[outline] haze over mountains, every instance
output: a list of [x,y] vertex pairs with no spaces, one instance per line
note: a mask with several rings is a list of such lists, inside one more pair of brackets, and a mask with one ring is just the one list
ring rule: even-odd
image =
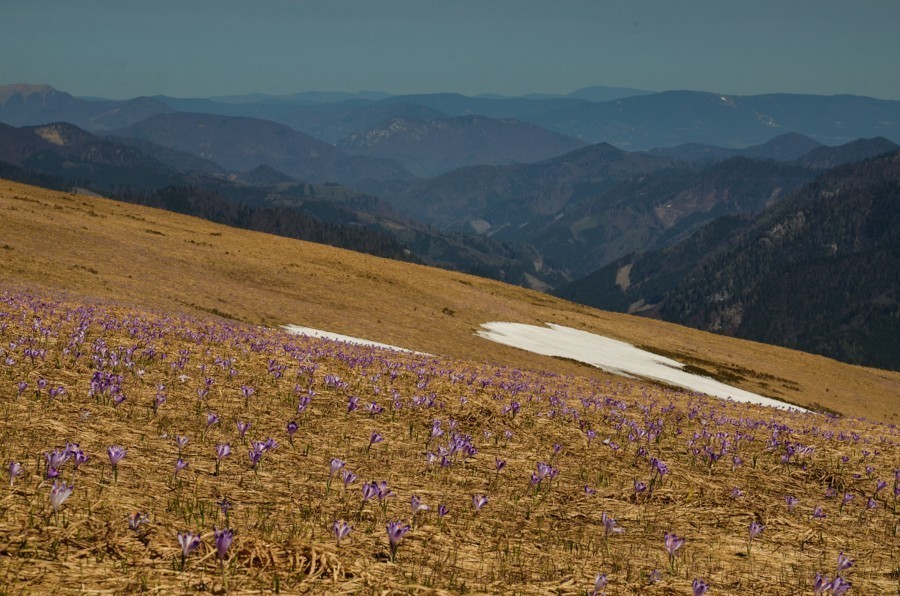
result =
[[[467,96],[452,93],[396,96],[380,92],[342,93],[305,92],[289,96],[253,95],[211,98],[146,97],[120,101],[78,98],[45,85],[10,85],[0,92],[0,176],[59,189],[75,188],[199,216],[222,223],[455,269],[559,294],[588,304],[658,317],[711,330],[811,350],[854,362],[900,368],[900,356],[870,326],[889,331],[900,310],[900,298],[882,272],[900,270],[895,243],[898,229],[882,211],[898,210],[893,171],[876,157],[900,150],[900,102],[853,96],[770,95],[736,96],[688,91],[651,92],[595,86],[566,95]],[[856,189],[853,200],[827,208],[838,217],[859,223],[838,231],[823,223],[817,240],[797,239],[798,243],[846,246],[839,258],[820,263],[789,241],[761,254],[754,249],[759,230],[782,226],[784,205],[822,200],[821,185]],[[827,326],[780,304],[799,290],[797,280],[820,301],[807,307],[844,322]],[[834,279],[857,280],[854,288],[833,286]],[[817,208],[806,206],[805,222],[817,221]],[[852,299],[838,300],[840,291],[852,293]]]

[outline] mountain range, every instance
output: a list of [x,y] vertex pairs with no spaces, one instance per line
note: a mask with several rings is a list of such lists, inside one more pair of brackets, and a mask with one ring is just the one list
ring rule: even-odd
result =
[[900,150],[832,169],[755,217],[733,216],[717,219],[679,243],[660,250],[629,255],[559,290],[558,295],[603,309],[632,312],[716,332],[823,354],[849,362],[894,369],[900,368],[900,353],[896,348],[896,338],[900,336],[900,192]]
[[[776,95],[744,97],[685,91],[656,93],[595,87],[567,95],[495,96],[301,93],[291,96],[254,95],[218,98],[138,98],[120,101],[78,98],[47,86],[16,85],[0,88],[0,133],[0,176],[53,188],[103,194],[124,201],[164,208],[228,224],[471,273],[559,294],[573,300],[675,321],[709,330],[799,347],[855,362],[897,367],[885,341],[867,326],[872,320],[888,331],[895,307],[894,290],[875,269],[892,269],[895,228],[879,209],[892,209],[892,172],[869,165],[865,174],[846,174],[898,149],[899,103],[851,96]],[[857,219],[832,205],[826,210],[856,224],[841,234],[819,223],[838,247],[862,246],[824,264],[803,260],[806,248],[785,244],[770,252],[755,252],[756,226],[787,230],[779,211],[817,194],[810,189],[825,181],[834,189],[856,188]],[[845,323],[828,326],[778,305],[799,289],[787,282],[803,280],[819,311],[836,315]],[[881,237],[866,236],[882,216],[887,227]],[[818,221],[815,207],[804,207],[804,221]],[[761,311],[779,313],[766,327]],[[833,285],[840,279],[854,280],[854,288]],[[766,269],[760,280],[745,272]],[[846,175],[869,185],[839,181]],[[782,277],[791,262],[797,271]]]

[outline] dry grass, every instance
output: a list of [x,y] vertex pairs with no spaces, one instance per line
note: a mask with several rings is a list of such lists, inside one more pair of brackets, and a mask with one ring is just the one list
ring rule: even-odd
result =
[[384,260],[319,245],[238,230],[171,213],[88,197],[70,195],[4,181],[0,185],[0,281],[8,286],[38,287],[91,299],[98,297],[175,312],[211,314],[255,324],[271,326],[293,323],[366,338],[436,354],[603,379],[615,378],[569,362],[533,355],[472,336],[483,322],[496,320],[537,324],[551,322],[596,332],[673,356],[745,389],[800,405],[896,423],[900,414],[900,373],[850,366],[829,359],[747,341],[736,340],[647,319],[589,309],[542,294],[470,276]]
[[[12,486],[0,488],[0,587],[4,593],[178,593],[204,591],[237,593],[501,592],[583,594],[592,588],[596,572],[608,574],[607,593],[687,593],[694,578],[704,578],[716,594],[809,594],[816,572],[833,576],[839,551],[857,561],[845,575],[859,594],[893,593],[900,578],[900,523],[892,490],[900,459],[897,427],[848,419],[784,413],[630,383],[526,371],[445,358],[409,355],[293,337],[277,331],[161,315],[138,309],[11,293],[0,298],[0,406],[0,461],[19,461],[25,470]],[[74,441],[92,458],[76,471],[69,461],[59,471],[76,488],[55,517],[51,510],[43,453],[63,446]],[[117,406],[111,392],[90,394],[90,380],[96,371],[119,375],[124,402]],[[469,439],[477,454],[448,454],[448,467],[426,459],[450,444],[450,435]],[[392,562],[384,525],[389,519],[413,524]],[[212,527],[236,530],[222,573],[213,546]],[[362,504],[362,483],[384,480],[395,494],[380,507],[376,499]],[[182,567],[176,532],[201,532],[203,544]],[[254,472],[247,456],[249,439],[279,441]],[[339,477],[329,482],[329,461],[337,456],[360,478],[345,491]],[[662,540],[666,531],[687,538],[671,567]],[[529,479],[540,461],[554,466],[559,476],[535,487]],[[330,533],[334,520],[348,520],[355,528],[339,547]],[[110,444],[128,449],[115,477],[105,454]],[[191,438],[180,454],[190,465],[175,478],[176,434]],[[216,471],[215,445],[228,442],[235,450]],[[149,523],[132,532],[126,521],[133,512],[149,513]],[[603,511],[625,530],[604,540]],[[752,520],[766,525],[748,553],[748,526]],[[664,461],[670,471],[655,483],[650,457]],[[432,508],[413,517],[409,502],[414,494]],[[887,481],[871,511],[864,506],[880,478]],[[782,461],[790,444],[814,449]],[[471,496],[487,495],[489,504],[476,513]],[[166,402],[154,413],[158,385],[165,385]],[[285,424],[297,420],[300,429],[289,442]],[[244,442],[235,421],[253,423]],[[226,519],[218,505],[224,497],[234,504]],[[385,411],[370,415],[363,407],[375,400]],[[796,509],[787,511],[785,494],[800,499]],[[358,396],[361,409],[348,413],[349,398]],[[635,480],[655,486],[636,496]],[[443,436],[432,438],[434,420],[440,420]],[[856,496],[846,507],[839,506],[845,491]],[[311,395],[309,407],[298,413],[298,401]],[[817,505],[828,515],[822,520],[810,516]],[[67,392],[53,399],[48,390],[60,386]],[[385,439],[368,448],[372,431]],[[436,512],[439,503],[450,509],[442,520]],[[208,411],[221,419],[207,429]],[[654,569],[662,573],[657,583],[647,581]]]

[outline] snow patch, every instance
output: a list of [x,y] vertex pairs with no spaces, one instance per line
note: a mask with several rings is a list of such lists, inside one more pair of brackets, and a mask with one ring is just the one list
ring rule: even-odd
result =
[[608,372],[628,377],[638,377],[660,381],[675,386],[725,399],[789,410],[807,411],[800,408],[719,382],[713,379],[683,371],[683,364],[671,359],[642,350],[630,344],[595,334],[559,325],[548,323],[546,327],[506,322],[488,322],[475,334],[485,339],[542,355],[568,358],[597,367]]
[[296,325],[284,325],[280,327],[291,334],[339,341],[356,345],[375,347],[410,353],[419,353],[403,348],[378,342],[315,329]]

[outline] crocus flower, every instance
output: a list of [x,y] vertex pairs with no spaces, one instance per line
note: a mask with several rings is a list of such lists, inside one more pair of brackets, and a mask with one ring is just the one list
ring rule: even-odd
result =
[[16,478],[23,472],[23,468],[19,462],[11,461],[8,466],[8,469],[10,486],[13,486]]
[[420,511],[427,511],[431,508],[427,505],[422,503],[420,498],[416,495],[412,495],[410,501],[411,508],[413,517]]
[[473,495],[472,498],[473,505],[476,512],[483,508],[488,502],[488,497],[484,495]]
[[821,506],[817,506],[814,510],[812,514],[812,517],[818,519],[826,518],[827,516],[823,511]]
[[52,468],[57,470],[72,456],[68,450],[56,449],[52,452],[45,452],[44,456],[48,469]]
[[194,534],[191,532],[187,532],[183,533],[178,533],[177,536],[178,541],[182,549],[182,568],[183,570],[186,557],[200,546],[201,542],[199,534]]
[[50,492],[50,502],[53,509],[54,513],[58,513],[60,507],[71,494],[74,488],[74,484],[68,486],[65,482],[55,481]]
[[831,583],[826,576],[824,576],[817,572],[813,587],[814,591],[814,596],[820,596],[824,593],[831,588]]
[[616,520],[610,516],[605,513],[607,512],[601,512],[601,520],[604,526],[604,538],[608,538],[610,534],[620,533],[624,532],[624,529],[618,526]]
[[236,421],[236,425],[240,438],[244,439],[245,436],[251,425],[251,423],[242,421]]
[[437,511],[440,518],[442,518],[448,514],[449,510],[443,503],[438,505]]
[[848,569],[854,565],[855,561],[841,551],[838,556],[837,573],[839,574]]
[[764,530],[765,526],[761,524],[756,521],[752,521],[749,526],[749,534],[750,540],[755,538]]
[[217,458],[220,460],[226,457],[230,456],[232,451],[229,443],[219,444],[217,443],[215,447]]
[[787,506],[789,512],[792,511],[795,506],[799,503],[799,499],[798,499],[790,495],[786,495],[785,499]]
[[635,481],[634,484],[634,490],[636,495],[640,495],[641,494],[646,490],[647,486],[644,482],[640,481]]
[[124,458],[126,454],[126,450],[118,446],[111,446],[107,448],[108,455],[114,474],[114,476],[117,480],[117,467],[119,462]]
[[674,557],[676,551],[682,547],[684,543],[685,539],[677,537],[677,535],[673,533],[666,532],[664,535],[665,547],[670,557]]
[[286,429],[289,436],[289,440],[293,445],[293,437],[299,428],[299,425],[295,421],[291,421],[287,423]]
[[179,450],[179,452],[185,447],[189,440],[188,436],[182,436],[176,435],[175,438],[176,445]]
[[248,450],[248,457],[251,463],[251,467],[255,470],[260,462],[263,455],[263,450],[253,447]]
[[692,590],[693,596],[701,596],[708,591],[709,587],[702,579],[697,578],[692,581]]
[[877,507],[877,502],[874,498],[870,497],[867,500],[866,508],[866,512],[873,509]]
[[597,573],[595,577],[595,582],[593,591],[589,593],[589,596],[599,596],[604,593],[603,591],[607,585],[608,581],[606,574],[601,573]]
[[346,488],[349,484],[353,483],[357,479],[357,475],[351,471],[345,469],[341,471],[342,476],[342,480],[345,487]]
[[214,527],[214,537],[217,556],[220,560],[224,560],[231,545],[233,540],[233,530],[229,529],[224,529],[220,530]]
[[364,503],[374,497],[378,494],[378,485],[373,480],[371,483],[367,483],[362,486],[363,499],[363,503]]
[[214,412],[208,412],[207,415],[206,426],[208,428],[217,423],[219,419],[218,415]]
[[342,539],[344,539],[350,532],[354,528],[347,522],[342,520],[340,521],[333,521],[332,529],[336,539],[337,545],[339,545]]
[[386,528],[390,545],[391,556],[391,560],[393,560],[399,543],[410,529],[410,525],[401,525],[401,522],[397,521],[387,521]]
[[128,517],[128,525],[129,529],[133,531],[137,531],[142,524],[149,523],[149,514],[136,512],[132,515]]
[[831,583],[831,588],[832,596],[841,596],[845,594],[851,588],[852,584],[840,576],[838,576],[833,579]]
[[359,397],[352,396],[348,399],[347,412],[348,414],[353,411],[359,409]]
[[175,474],[174,474],[177,478],[178,473],[190,465],[181,458],[178,458],[175,464]]
[[384,436],[383,438],[380,433],[372,433],[372,435],[369,439],[369,445],[370,446],[365,449],[367,450],[374,444],[382,442],[384,440]]

